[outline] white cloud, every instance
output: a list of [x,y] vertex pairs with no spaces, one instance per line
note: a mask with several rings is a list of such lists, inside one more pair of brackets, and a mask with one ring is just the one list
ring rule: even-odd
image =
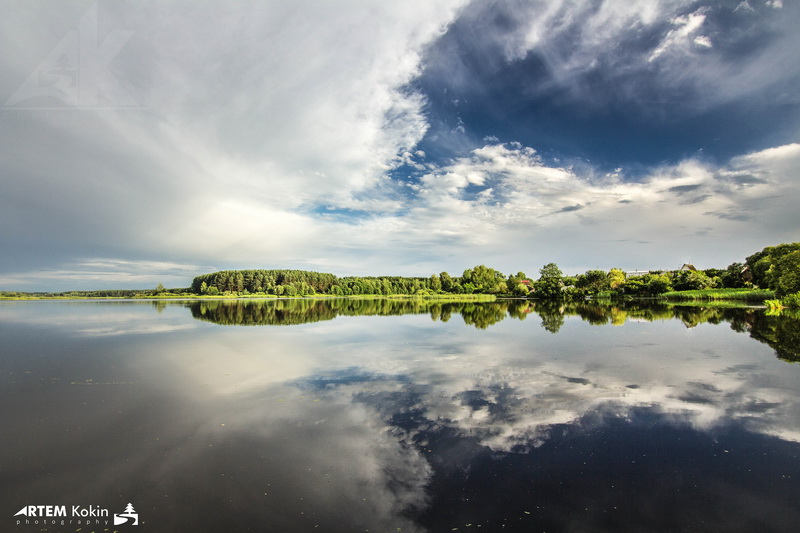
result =
[[67,263],[53,269],[44,269],[14,273],[0,274],[0,284],[22,290],[38,290],[42,284],[51,284],[55,281],[66,284],[65,289],[88,290],[105,288],[130,289],[153,288],[158,281],[169,287],[181,286],[199,272],[209,270],[208,266],[156,261],[142,261],[99,258],[89,258]]
[[713,43],[712,42],[708,37],[704,36],[698,36],[694,38],[693,43],[701,47],[705,48],[709,48],[713,47]]
[[[42,264],[63,270],[62,263],[86,256],[169,257],[182,253],[189,263],[218,253],[237,261],[261,264],[273,261],[276,253],[290,261],[308,251],[310,243],[326,241],[315,218],[300,213],[319,205],[370,210],[396,209],[386,171],[403,162],[402,154],[412,150],[427,129],[422,96],[404,88],[419,72],[422,49],[448,25],[462,1],[378,3],[366,8],[362,2],[312,2],[256,2],[183,9],[177,3],[99,4],[97,18],[100,38],[106,29],[125,31],[130,37],[108,66],[116,78],[127,85],[142,109],[125,111],[89,112],[67,108],[62,112],[4,111],[0,140],[11,157],[3,156],[2,238],[7,245],[20,250],[34,241],[41,252],[4,258],[6,272]],[[6,55],[0,61],[4,83],[23,82],[47,53],[52,37],[77,30],[83,14],[73,8],[40,10],[32,2],[3,18],[2,49],[34,51],[23,55]],[[36,19],[36,24],[12,24],[12,20]],[[285,257],[293,246],[298,254]]]
[[[388,243],[401,236],[408,242],[426,243],[437,248],[443,257],[493,258],[502,270],[515,271],[545,262],[541,249],[562,261],[573,262],[576,255],[593,255],[601,267],[615,266],[669,268],[686,257],[703,264],[722,254],[728,262],[741,259],[769,243],[795,240],[794,229],[800,225],[790,199],[798,196],[800,185],[793,175],[800,166],[800,145],[792,144],[738,157],[720,168],[696,159],[654,169],[638,181],[625,180],[620,174],[579,173],[575,168],[547,166],[532,148],[515,145],[487,145],[423,177],[416,197],[403,219],[393,218],[390,226],[376,220],[357,227]],[[593,266],[570,262],[572,268]],[[705,266],[727,266],[713,263]]]
[[[419,71],[421,49],[450,21],[459,2],[377,4],[366,10],[361,3],[304,2],[292,3],[253,4],[246,9],[187,12],[169,11],[165,15],[153,16],[148,31],[153,41],[142,44],[154,58],[162,47],[170,51],[157,61],[152,85],[146,88],[150,105],[164,111],[166,123],[191,143],[204,168],[218,179],[235,179],[237,184],[285,206],[296,206],[328,197],[347,203],[352,193],[375,185],[400,152],[413,148],[427,129],[420,95],[402,89]],[[182,42],[193,42],[193,49],[185,49]]]
[[703,25],[706,18],[705,9],[700,9],[689,15],[676,17],[670,21],[676,28],[669,31],[659,45],[650,55],[648,59],[651,62],[657,59],[665,53],[687,53],[690,48],[690,44],[694,42],[699,38],[704,42],[709,40],[707,37],[693,35],[697,33]]

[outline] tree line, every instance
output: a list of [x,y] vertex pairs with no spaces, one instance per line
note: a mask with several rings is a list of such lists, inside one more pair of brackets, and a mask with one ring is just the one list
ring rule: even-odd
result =
[[194,277],[191,288],[192,293],[206,295],[261,295],[294,296],[330,295],[339,296],[368,295],[390,295],[482,294],[554,300],[583,299],[589,297],[657,296],[671,291],[755,288],[774,290],[779,297],[790,296],[800,291],[800,242],[767,247],[750,256],[742,263],[734,263],[722,269],[714,268],[699,270],[690,265],[671,271],[653,271],[629,276],[622,269],[590,270],[575,276],[566,276],[554,262],[540,267],[537,278],[529,277],[522,271],[508,275],[485,265],[480,265],[464,270],[460,276],[443,272],[424,277],[380,276],[358,276],[338,277],[334,274],[300,270],[226,270]]
[[280,296],[304,296],[318,294],[330,294],[330,289],[337,281],[337,277],[332,274],[298,270],[225,270],[195,277],[190,288],[194,293],[211,295],[228,294],[246,295],[251,294],[272,294]]

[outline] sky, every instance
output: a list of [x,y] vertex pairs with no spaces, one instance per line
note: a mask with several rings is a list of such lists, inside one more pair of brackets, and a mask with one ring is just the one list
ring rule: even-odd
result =
[[69,2],[0,0],[0,290],[51,290],[188,286],[194,276],[226,268],[295,268],[349,275],[427,276],[444,271],[456,275],[478,264],[535,277],[542,266],[553,261],[568,275],[596,268],[630,270],[726,267],[769,245],[800,241],[800,31],[800,7],[795,0],[698,1],[668,0],[429,0],[386,1],[268,0],[248,2]]

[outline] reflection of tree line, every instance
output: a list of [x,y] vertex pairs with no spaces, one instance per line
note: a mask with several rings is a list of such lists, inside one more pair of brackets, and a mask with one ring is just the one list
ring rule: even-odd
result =
[[194,318],[224,325],[240,325],[247,326],[270,325],[295,325],[334,319],[337,315],[336,311],[330,307],[326,301],[309,299],[307,300],[214,300],[194,302],[187,304]]
[[650,321],[678,319],[689,328],[705,323],[717,324],[728,322],[735,331],[749,333],[751,337],[772,347],[781,359],[800,362],[800,314],[769,315],[760,309],[690,306],[678,306],[655,302],[617,302],[613,304],[596,302],[558,302],[522,300],[504,300],[485,302],[385,299],[370,299],[238,300],[234,301],[216,300],[194,302],[187,304],[195,318],[225,325],[292,325],[333,319],[338,316],[385,316],[415,314],[429,314],[434,321],[448,322],[457,313],[467,325],[485,329],[509,317],[522,320],[533,314],[538,315],[544,328],[552,333],[557,333],[563,325],[566,316],[576,316],[593,325],[620,325],[631,319]]
[[554,334],[563,322],[563,315],[577,315],[592,325],[620,325],[630,318],[649,321],[679,319],[688,329],[706,323],[715,324],[728,323],[735,332],[748,333],[752,338],[768,345],[774,349],[779,358],[793,362],[800,362],[800,313],[785,312],[780,315],[770,315],[762,309],[738,307],[715,307],[671,305],[652,302],[631,302],[624,304],[607,305],[595,303],[580,303],[568,304],[558,309],[535,309],[542,317],[542,325]]
[[302,299],[280,300],[212,300],[187,303],[194,318],[225,325],[292,325],[329,320],[339,316],[386,316],[416,314],[429,314],[434,321],[447,322],[454,314],[460,315],[466,324],[485,329],[509,316],[523,318],[526,312],[516,309],[520,307],[529,307],[528,303],[521,301],[510,301],[496,302],[489,306],[477,302],[459,301],[434,301],[418,299]]
[[778,357],[784,360],[794,362],[800,362],[800,313],[789,314],[784,312],[781,316],[777,316],[761,313],[754,316],[748,330],[752,338],[767,344],[775,350]]

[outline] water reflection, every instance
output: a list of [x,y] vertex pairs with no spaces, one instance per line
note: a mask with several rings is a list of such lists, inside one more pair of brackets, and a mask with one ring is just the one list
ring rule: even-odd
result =
[[[472,531],[698,531],[794,531],[800,517],[800,367],[772,357],[772,350],[791,340],[793,323],[755,309],[702,309],[624,305],[543,306],[520,300],[493,304],[335,300],[104,304],[47,303],[0,307],[0,412],[5,424],[0,459],[0,505],[9,517],[25,504],[93,503],[121,510],[131,500],[147,531]],[[303,327],[218,327],[213,324],[308,324]]]
[[466,301],[446,302],[418,299],[404,299],[366,298],[362,299],[309,299],[275,300],[212,300],[193,302],[188,305],[194,318],[225,325],[293,325],[334,319],[338,316],[392,316],[412,314],[429,314],[434,321],[448,322],[453,314],[460,314],[466,324],[484,329],[502,320],[508,315],[523,318],[528,306],[518,301],[509,301],[490,305]]
[[576,316],[594,326],[612,325],[619,326],[631,321],[679,320],[689,329],[705,323],[714,324],[729,323],[734,332],[749,333],[752,338],[772,347],[779,358],[791,362],[800,362],[800,315],[789,312],[771,316],[762,309],[750,307],[708,307],[692,305],[678,305],[648,301],[611,303],[585,302],[560,303],[519,300],[503,300],[495,302],[445,302],[433,300],[371,299],[302,299],[298,300],[212,300],[187,303],[194,318],[224,325],[292,325],[332,320],[338,316],[391,316],[411,314],[429,314],[434,321],[448,322],[454,315],[459,315],[465,324],[484,330],[508,318],[524,320],[533,314],[538,316],[544,329],[553,334],[558,333],[568,316]]

